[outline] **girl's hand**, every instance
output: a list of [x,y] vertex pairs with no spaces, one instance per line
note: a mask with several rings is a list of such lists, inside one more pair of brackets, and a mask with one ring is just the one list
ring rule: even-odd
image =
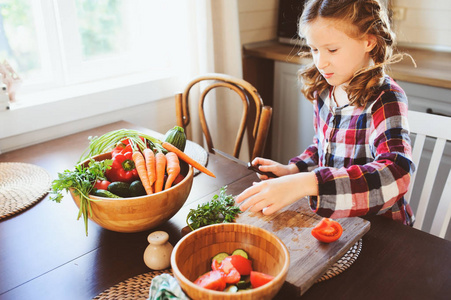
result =
[[261,210],[264,215],[269,215],[295,202],[308,195],[318,195],[318,188],[315,174],[311,172],[307,173],[298,173],[280,177],[255,183],[250,187],[245,190],[235,198],[235,202],[238,203],[244,202],[240,207],[241,211],[244,211],[249,208],[251,212],[256,212]]
[[[271,172],[277,176],[279,177],[282,176],[296,173],[299,171],[296,165],[292,164],[287,165],[283,165],[279,163],[269,159],[266,159],[258,157],[252,161],[252,165],[257,166],[258,166],[259,170],[266,172]],[[265,175],[257,174],[258,176],[261,180],[265,180],[269,178],[269,177]]]

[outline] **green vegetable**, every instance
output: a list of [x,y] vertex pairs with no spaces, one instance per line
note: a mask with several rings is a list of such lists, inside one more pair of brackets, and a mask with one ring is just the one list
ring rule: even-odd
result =
[[166,132],[165,137],[165,142],[167,142],[173,145],[182,151],[184,151],[186,144],[186,135],[183,128],[178,126],[174,126],[174,127]]
[[143,196],[147,194],[145,189],[141,181],[140,180],[136,180],[130,184],[130,189],[129,187],[131,197],[134,197]]
[[88,147],[81,156],[80,161],[83,161],[93,156],[101,154],[107,152],[112,151],[116,147],[118,143],[125,139],[129,139],[132,144],[138,146],[142,150],[147,147],[146,142],[141,139],[140,137],[144,138],[151,147],[155,147],[157,151],[166,153],[167,151],[161,145],[162,141],[158,139],[135,130],[125,129],[119,129],[107,133],[99,137],[90,137],[90,143]]
[[93,191],[93,186],[97,180],[104,178],[104,174],[107,169],[111,167],[112,160],[97,161],[90,159],[87,167],[80,165],[75,166],[75,170],[66,170],[62,173],[58,173],[58,179],[55,179],[52,183],[50,194],[50,200],[60,203],[63,197],[62,192],[64,191],[68,192],[73,188],[74,193],[80,197],[80,204],[79,213],[77,219],[83,216],[85,225],[86,235],[88,235],[88,214],[92,216],[91,205],[91,201],[96,201],[89,198],[89,194]]
[[229,254],[225,252],[221,252],[217,254],[212,258],[212,261],[215,260],[219,263],[220,263],[224,260],[223,259],[229,256]]
[[109,198],[121,198],[121,197],[112,193],[107,190],[99,189],[98,189],[94,191],[93,195],[100,197]]
[[233,196],[226,194],[226,186],[220,188],[219,196],[217,195],[213,196],[212,200],[206,203],[198,205],[197,209],[191,209],[187,216],[186,221],[191,230],[194,230],[207,225],[222,223],[229,223],[234,221],[236,216],[241,212],[240,208],[234,205],[235,203]]
[[125,182],[115,181],[117,182],[112,182],[108,187],[108,191],[121,197],[125,197],[124,198],[132,196],[131,195],[130,188],[130,184]]
[[249,259],[249,256],[247,252],[242,249],[237,249],[233,251],[232,255],[240,255],[247,259]]

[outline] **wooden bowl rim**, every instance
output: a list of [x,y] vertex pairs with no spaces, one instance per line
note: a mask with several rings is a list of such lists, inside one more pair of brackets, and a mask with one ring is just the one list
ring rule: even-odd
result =
[[[189,233],[183,237],[179,241],[175,246],[172,252],[171,257],[171,265],[174,275],[178,275],[181,279],[186,284],[191,288],[200,291],[211,294],[213,296],[219,296],[224,295],[224,291],[217,291],[205,289],[195,284],[190,280],[184,276],[178,267],[175,262],[175,256],[181,244],[192,235],[197,234],[201,231],[206,230],[210,227],[215,226],[224,226],[229,227],[238,225],[238,226],[254,228],[256,230],[264,232],[269,235],[273,237],[279,244],[286,258],[281,270],[274,278],[272,282],[276,282],[282,280],[282,278],[286,276],[288,272],[290,261],[290,257],[288,249],[281,239],[276,235],[272,233],[267,230],[253,225],[240,223],[222,223],[220,224],[215,224],[202,227],[193,231]],[[261,291],[265,289],[272,290],[272,284],[267,284],[262,286],[248,290],[242,291],[236,295],[246,295],[254,293],[254,291]],[[230,294],[231,296],[236,294]]]

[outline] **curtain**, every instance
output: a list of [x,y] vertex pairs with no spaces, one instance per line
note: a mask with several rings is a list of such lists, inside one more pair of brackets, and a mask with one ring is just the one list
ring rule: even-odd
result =
[[[242,68],[241,49],[237,0],[197,0],[188,2],[188,30],[187,34],[189,49],[188,62],[182,86],[186,85],[192,78],[207,73],[222,73],[237,77],[242,78]],[[236,111],[241,104],[241,99],[224,91],[219,90],[208,93],[208,97],[218,97],[217,101],[207,99],[205,109],[210,131],[213,137],[214,146],[227,152],[232,153],[236,137],[230,132],[237,132],[238,124],[241,117],[241,111]],[[203,136],[198,115],[198,99],[202,86],[198,84],[190,91],[190,114],[191,118],[190,129],[187,133],[188,138],[200,144],[204,143]],[[244,139],[241,152],[244,156],[248,160],[246,139]]]

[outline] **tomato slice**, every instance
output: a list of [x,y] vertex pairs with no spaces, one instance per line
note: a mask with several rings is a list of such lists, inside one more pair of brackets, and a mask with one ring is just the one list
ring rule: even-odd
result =
[[274,279],[274,277],[270,275],[260,272],[255,271],[251,271],[250,274],[250,280],[252,287],[253,288],[257,288],[269,282]]
[[343,231],[343,230],[342,226],[338,222],[328,218],[324,218],[312,229],[311,233],[316,239],[322,242],[329,243],[337,241],[341,236]]
[[240,275],[249,275],[252,270],[252,264],[250,260],[240,255],[232,255],[225,258],[223,259],[230,261],[233,266],[238,271]]
[[220,271],[213,271],[215,270],[208,272],[199,277],[194,283],[204,288],[213,290],[222,291],[224,290],[226,286],[226,282],[223,276]]

